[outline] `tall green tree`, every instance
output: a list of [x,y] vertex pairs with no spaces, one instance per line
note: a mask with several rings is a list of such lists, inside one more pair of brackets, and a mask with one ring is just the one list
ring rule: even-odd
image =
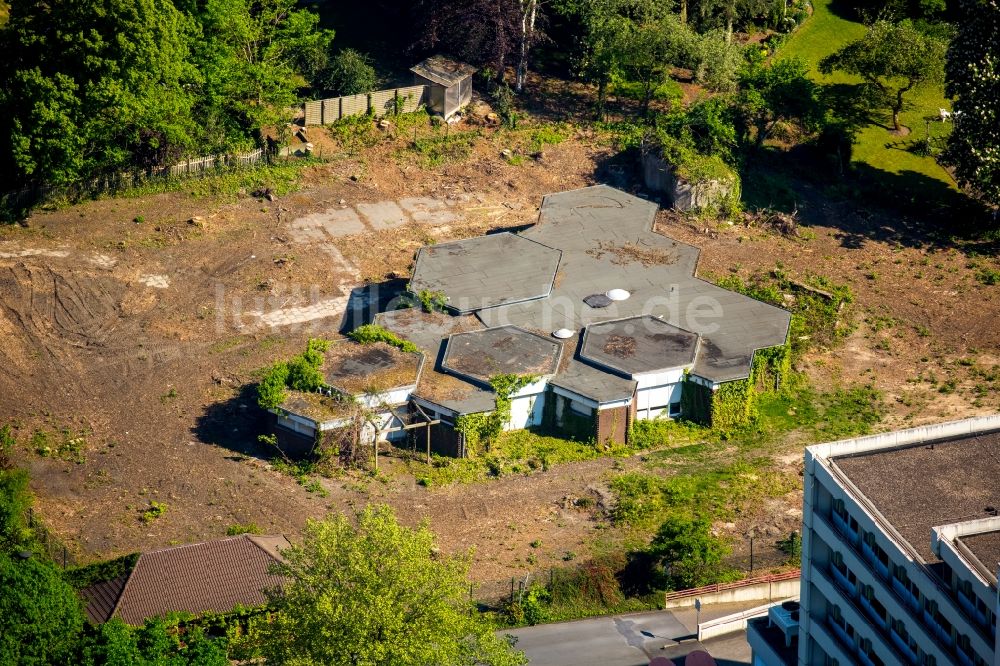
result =
[[83,630],[84,620],[80,602],[74,589],[62,579],[58,571],[50,564],[35,557],[24,560],[0,553],[0,664],[38,664],[74,663],[73,656]]
[[954,98],[955,123],[945,153],[945,160],[954,166],[959,183],[970,187],[985,199],[995,205],[1000,205],[1000,5],[992,0],[964,0],[961,5],[962,16],[958,23],[957,30],[947,54],[947,93]]
[[707,519],[674,515],[664,521],[651,543],[650,553],[664,568],[670,586],[674,589],[687,589],[715,582],[724,571],[722,560],[729,553],[729,549],[711,533],[711,525]]
[[938,85],[943,81],[946,44],[941,38],[921,32],[908,19],[897,23],[880,20],[870,25],[864,37],[848,44],[838,51],[822,59],[819,66],[821,71],[828,74],[836,70],[859,76],[868,84],[876,105],[886,107],[891,111],[893,127],[898,133],[901,129],[899,115],[905,107],[905,95],[914,89],[926,85]]
[[189,147],[194,126],[190,88],[200,77],[190,62],[188,44],[194,25],[167,0],[68,0],[53,2],[23,0],[13,4],[9,21],[0,32],[0,49],[4,54],[0,77],[4,82],[2,127],[10,147],[6,167],[26,180],[61,183],[100,171],[155,164]]
[[769,64],[759,61],[749,63],[740,76],[740,90],[736,98],[738,114],[741,119],[743,142],[759,147],[768,139],[779,122],[796,121],[808,129],[815,127],[823,115],[821,106],[818,102],[816,85],[806,76],[807,68],[804,62],[798,59],[783,59]]
[[468,558],[443,556],[436,549],[434,537],[425,524],[414,530],[402,527],[388,506],[368,507],[356,515],[356,525],[342,515],[307,523],[302,544],[283,551],[285,561],[276,571],[289,579],[288,586],[273,595],[274,619],[264,628],[263,653],[269,664],[368,666],[391,664],[403,666],[473,666],[479,664],[498,666],[525,664],[524,656],[494,634],[492,626],[475,612],[468,598]]
[[319,19],[317,13],[297,8],[297,0],[179,0],[179,4],[198,24],[201,34],[192,47],[194,60],[202,74],[199,109],[210,125],[217,128],[216,136],[223,139],[228,135],[248,135],[257,128],[281,120],[282,110],[296,102],[296,89],[309,83],[306,76],[315,76],[323,71],[333,38],[333,31],[318,29]]

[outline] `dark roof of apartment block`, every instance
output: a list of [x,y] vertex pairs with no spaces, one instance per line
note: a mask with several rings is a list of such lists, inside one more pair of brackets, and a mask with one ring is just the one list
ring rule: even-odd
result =
[[1000,569],[1000,530],[992,531],[966,535],[958,537],[959,541],[965,545],[968,549],[991,575],[995,577]]
[[448,307],[459,313],[467,313],[490,307],[546,297],[550,293],[561,255],[559,251],[515,234],[506,232],[423,247],[418,252],[410,287],[413,292],[439,292],[444,294]]
[[678,328],[658,318],[646,315],[590,325],[585,330],[580,353],[581,358],[630,376],[655,371],[687,366],[693,363],[698,347],[699,338],[697,334]]
[[280,551],[290,545],[283,536],[264,536],[243,535],[212,541],[168,548],[141,554],[131,572],[120,580],[99,583],[81,592],[87,604],[87,614],[94,622],[102,622],[117,616],[130,625],[141,625],[146,619],[163,616],[172,612],[184,612],[197,615],[209,612],[228,612],[238,605],[248,607],[261,606],[267,602],[265,590],[280,587],[284,579],[269,573],[270,566],[281,560]]
[[553,374],[557,371],[562,345],[555,340],[512,326],[504,326],[485,330],[455,334],[449,338],[442,363],[444,370],[487,384],[492,376],[502,374],[533,375],[543,376]]
[[1000,505],[1000,431],[943,440],[922,442],[918,444],[851,455],[835,457],[833,463],[863,494],[895,529],[927,563],[939,560],[931,548],[931,531],[933,527],[989,517]]

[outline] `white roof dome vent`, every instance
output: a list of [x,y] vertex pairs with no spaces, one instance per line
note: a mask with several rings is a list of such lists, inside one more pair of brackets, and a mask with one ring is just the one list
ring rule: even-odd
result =
[[565,328],[560,328],[552,333],[553,336],[558,339],[567,339],[573,336],[575,333],[573,330]]
[[629,298],[631,294],[627,290],[616,288],[617,289],[612,289],[606,292],[606,296],[613,301],[623,301]]

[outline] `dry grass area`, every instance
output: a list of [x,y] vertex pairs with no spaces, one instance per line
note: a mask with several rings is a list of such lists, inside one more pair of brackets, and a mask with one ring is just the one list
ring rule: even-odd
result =
[[[0,422],[13,424],[20,446],[16,456],[31,472],[40,514],[83,560],[224,535],[229,525],[254,522],[267,531],[296,535],[307,518],[379,500],[391,503],[408,523],[427,518],[448,551],[475,549],[477,579],[496,580],[527,567],[557,563],[565,552],[585,553],[622,537],[608,528],[600,500],[587,510],[573,508],[566,497],[600,496],[613,459],[589,460],[478,485],[422,488],[398,460],[387,459],[377,479],[353,475],[321,480],[322,493],[271,468],[257,439],[263,419],[247,386],[258,369],[299,352],[309,336],[334,335],[340,323],[334,316],[272,326],[264,315],[275,310],[300,315],[314,304],[345,304],[347,291],[365,281],[407,276],[417,246],[533,223],[542,194],[592,184],[609,149],[584,130],[545,150],[543,159],[511,164],[500,152],[513,138],[497,131],[458,127],[450,131],[477,131],[467,151],[434,167],[406,148],[405,137],[375,142],[363,151],[345,150],[330,163],[305,171],[299,191],[270,202],[246,194],[205,198],[183,192],[89,202],[32,215],[25,226],[0,228],[0,331],[4,361],[0,366]],[[978,284],[963,249],[911,244],[905,220],[866,217],[863,209],[818,202],[806,210],[808,239],[787,238],[765,230],[711,225],[662,213],[660,231],[703,248],[700,274],[770,270],[780,262],[794,275],[818,274],[849,283],[857,296],[859,329],[843,346],[811,355],[804,368],[821,385],[874,382],[893,398],[888,427],[997,410],[999,392],[981,374],[997,371],[1000,288]],[[408,197],[425,197],[449,203],[452,218],[342,236],[296,238],[295,221],[311,213]],[[42,442],[75,441],[76,459],[35,453]],[[151,500],[167,504],[166,513],[147,524],[137,518]],[[789,441],[784,447],[792,467],[803,441]],[[785,513],[785,505],[759,507],[762,513]]]

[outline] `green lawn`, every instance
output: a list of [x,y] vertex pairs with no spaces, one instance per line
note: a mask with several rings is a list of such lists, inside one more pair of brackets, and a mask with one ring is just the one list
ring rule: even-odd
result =
[[[931,158],[914,154],[903,149],[906,143],[924,138],[928,128],[923,117],[931,115],[937,116],[939,108],[951,108],[940,87],[928,86],[907,95],[910,108],[901,113],[901,123],[911,129],[911,134],[903,139],[889,133],[887,127],[891,127],[891,117],[888,112],[876,114],[872,123],[864,127],[858,133],[854,149],[853,160],[862,168],[866,165],[884,173],[872,173],[881,181],[889,174],[903,177],[903,183],[889,175],[898,184],[926,194],[927,185],[956,191],[955,185],[946,171]],[[860,82],[860,78],[838,73],[825,76],[817,71],[819,61],[845,44],[864,35],[865,27],[859,23],[839,16],[831,10],[832,0],[814,0],[814,13],[780,50],[779,57],[799,57],[807,61],[813,79],[824,86],[841,86],[845,89]],[[950,130],[950,124],[933,121],[929,125],[931,138],[945,136]]]

